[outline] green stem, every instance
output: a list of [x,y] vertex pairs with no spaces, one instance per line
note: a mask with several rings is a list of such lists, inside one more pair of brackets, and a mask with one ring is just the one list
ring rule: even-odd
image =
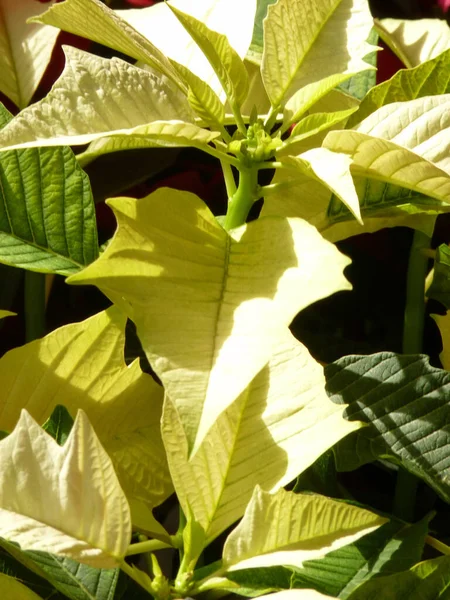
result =
[[[416,354],[422,351],[425,303],[425,283],[429,258],[424,250],[429,250],[430,236],[420,231],[415,231],[412,243],[408,267],[406,293],[406,304],[405,308],[402,350],[404,354]],[[393,507],[393,514],[409,522],[414,519],[414,512],[418,483],[418,479],[407,471],[400,467],[398,472]]]
[[[150,594],[156,598],[156,596],[151,586],[146,584],[146,580],[148,576],[144,578],[139,577],[139,570],[136,571],[124,560],[120,562],[119,568],[124,572],[133,580]],[[149,581],[151,581],[149,577]]]
[[450,547],[442,542],[431,536],[426,536],[425,541],[428,545],[434,548],[440,552],[445,555],[450,555]]
[[241,167],[239,174],[239,186],[229,202],[228,209],[224,225],[225,230],[229,230],[238,227],[246,222],[247,217],[255,199],[257,198],[258,182],[258,171],[256,167],[244,168]]
[[236,191],[236,184],[231,166],[231,165],[221,160],[221,165],[224,177],[225,184],[227,192],[228,199],[231,199],[234,195]]
[[208,145],[202,145],[202,150],[214,157],[218,159],[222,162],[222,161],[234,166],[237,168],[241,165],[238,159],[232,156],[214,148]]
[[126,552],[126,556],[130,556],[143,553],[152,552],[159,550],[173,547],[169,544],[159,540],[153,539],[149,540],[132,544],[128,548]]
[[25,274],[25,286],[24,290],[25,296],[24,300],[26,335],[26,341],[29,342],[42,337],[45,333],[45,274],[28,271]]

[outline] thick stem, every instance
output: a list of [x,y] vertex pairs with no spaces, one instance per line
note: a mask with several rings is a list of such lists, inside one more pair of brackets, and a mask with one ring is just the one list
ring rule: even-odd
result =
[[173,547],[169,544],[155,539],[144,541],[132,544],[128,547],[126,552],[126,556],[129,556],[144,553],[150,552]]
[[249,212],[257,196],[258,184],[258,170],[254,167],[249,168],[241,168],[239,172],[239,184],[235,193],[229,202],[227,214],[225,219],[224,228],[228,230],[238,227],[245,223]]
[[45,335],[45,313],[46,299],[45,278],[44,274],[27,271],[25,274],[25,296],[24,301],[26,333],[26,341],[29,342],[42,337]]
[[[404,317],[403,343],[402,348],[404,354],[416,354],[422,351],[425,303],[425,283],[429,259],[425,251],[429,249],[430,241],[430,236],[420,231],[415,231],[410,253],[407,277],[407,293]],[[398,472],[394,499],[393,514],[407,521],[412,521],[414,517],[414,512],[418,482],[416,477],[400,467]]]

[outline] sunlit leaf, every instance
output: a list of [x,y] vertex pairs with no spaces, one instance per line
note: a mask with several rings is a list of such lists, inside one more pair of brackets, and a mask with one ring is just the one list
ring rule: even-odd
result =
[[[59,148],[14,150],[0,154],[0,262],[14,266],[44,272],[54,272],[67,275],[94,260],[98,255],[97,231],[94,202],[88,177],[81,169],[71,149],[66,147]],[[0,104],[0,128],[5,127],[13,116]]]
[[362,223],[358,196],[355,189],[350,169],[352,161],[348,156],[334,152],[330,152],[325,148],[315,148],[295,157],[285,157],[281,159],[281,163],[297,168],[304,173],[308,175],[316,178],[322,183],[344,203],[360,223]]
[[131,523],[128,503],[118,481],[110,459],[101,445],[84,412],[80,410],[66,444],[62,447],[38,426],[27,411],[23,410],[14,431],[6,438],[0,441],[0,454],[2,469],[0,476],[0,533],[3,538],[19,543],[23,549],[40,550],[72,558],[89,565],[105,568],[115,567],[123,557],[130,541],[131,533]]
[[257,486],[241,522],[229,535],[223,548],[223,568],[227,570],[276,565],[288,565],[300,567],[304,561],[323,556],[331,551],[353,542],[385,523],[386,519],[370,511],[316,494],[297,494],[280,489],[276,494],[267,493]]
[[22,147],[84,144],[98,138],[113,134],[130,135],[136,127],[160,120],[177,119],[188,122],[193,121],[193,113],[185,96],[166,79],[159,78],[149,71],[138,68],[117,58],[106,59],[66,46],[64,50],[66,57],[65,70],[44,99],[21,112],[0,132],[0,146]]
[[176,406],[192,450],[196,441],[197,446],[220,414],[235,400],[269,359],[280,336],[297,312],[316,300],[349,286],[341,273],[348,261],[335,247],[324,241],[314,228],[301,220],[261,219],[228,233],[223,230],[204,203],[192,194],[169,189],[160,189],[143,200],[120,198],[110,202],[118,220],[118,232],[100,259],[68,282],[94,284],[107,293],[127,300],[129,316],[136,322],[139,337],[149,360]]
[[[357,106],[343,111],[327,113],[313,113],[305,117],[296,124],[292,130],[291,135],[287,142],[283,148],[283,154],[290,153],[290,146],[306,138],[324,131],[349,118],[357,109]],[[295,150],[291,154],[296,154]]]
[[[32,20],[39,23],[44,23],[92,40],[121,52],[152,67],[158,72],[164,74],[180,86],[180,80],[175,70],[163,52],[159,50],[147,39],[143,36],[116,12],[111,10],[100,0],[66,0],[62,3],[54,4],[44,14]],[[43,9],[49,7],[44,5]],[[36,0],[26,0],[30,2]]]
[[50,60],[58,31],[51,27],[35,24],[27,24],[27,19],[45,11],[47,7],[34,0],[0,0],[0,90],[21,109],[28,105],[39,83]]
[[406,101],[422,97],[450,93],[450,49],[437,57],[411,69],[403,69],[399,71],[390,79],[371,89],[360,105],[358,111],[349,119],[348,128],[352,127],[363,120],[380,107],[395,102]]
[[124,362],[125,319],[116,308],[112,308],[85,321],[60,328],[44,338],[7,352],[0,360],[0,428],[11,431],[18,420],[21,408],[26,408],[35,419],[42,423],[49,417],[56,405],[62,403],[74,415],[79,407],[86,412],[101,442],[113,461],[123,488],[129,497],[134,524],[155,531],[150,509],[164,500],[173,491],[159,429],[163,392],[150,376],[142,373],[137,360],[127,367]]
[[284,0],[280,0],[268,8],[268,15],[264,22],[264,52],[262,62],[262,71],[264,83],[273,107],[279,107],[298,90],[307,84],[316,82],[331,75],[340,74],[352,74],[373,68],[362,60],[374,48],[366,41],[374,24],[366,0]]
[[411,20],[393,19],[389,18],[376,21],[377,29],[381,37],[400,58],[407,68],[415,67],[424,62],[436,57],[446,50],[450,49],[450,28],[445,20],[433,19],[419,19]]
[[162,423],[163,437],[176,492],[185,513],[192,511],[194,519],[203,526],[209,542],[242,516],[257,484],[273,492],[287,484],[314,462],[324,451],[350,432],[347,421],[342,418],[342,406],[338,412],[324,392],[323,368],[310,356],[306,348],[287,332],[283,341],[276,349],[267,366],[260,372],[236,401],[218,418],[193,458],[189,462],[187,441],[180,420],[170,399],[166,398]]
[[[166,3],[161,2],[147,8],[116,11],[119,15],[161,50],[163,54],[192,71],[195,75],[205,82],[224,100],[223,89],[212,67],[200,49],[172,12]],[[213,31],[211,40],[215,45],[217,33],[225,35],[231,47],[242,60],[245,56],[251,42],[256,6],[256,0],[192,0],[174,0],[169,3],[171,7],[193,17],[207,28]],[[234,81],[235,86],[240,82]]]

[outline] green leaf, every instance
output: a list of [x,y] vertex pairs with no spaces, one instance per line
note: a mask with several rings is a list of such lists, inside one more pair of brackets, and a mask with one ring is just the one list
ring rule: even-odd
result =
[[421,560],[426,537],[428,533],[428,523],[430,516],[414,525],[408,525],[398,522],[390,522],[353,543],[331,552],[322,559],[304,562],[302,570],[294,571],[291,581],[291,587],[313,587],[321,592],[344,599],[350,596],[357,586],[370,579],[406,570],[412,567]]
[[407,68],[415,67],[437,56],[450,48],[450,28],[445,20],[433,19],[404,20],[398,19],[383,19],[375,21],[378,33],[383,40],[403,62]]
[[42,426],[42,429],[48,433],[61,447],[66,442],[72,428],[74,421],[70,414],[64,406],[57,405],[48,419]]
[[[358,73],[345,81],[339,85],[339,89],[348,94],[360,100],[363,100],[371,88],[376,85],[376,71],[378,51],[373,51],[363,58],[366,62],[374,68],[374,69]],[[373,27],[367,40],[368,43],[373,46],[377,46],[378,40],[378,34],[375,28]]]
[[207,124],[209,124],[216,128],[222,126],[225,118],[225,109],[220,99],[211,87],[205,82],[184,66],[172,61],[178,71],[182,77],[188,88],[188,93],[187,98],[191,107],[200,118]]
[[427,296],[441,302],[447,310],[450,308],[450,249],[448,245],[442,243],[436,250],[433,279],[431,284],[427,291]]
[[315,148],[295,157],[290,156],[281,158],[282,164],[296,168],[307,175],[316,178],[322,183],[342,201],[352,213],[358,221],[362,224],[359,202],[358,196],[355,189],[352,176],[350,172],[350,167],[353,161],[346,155],[328,151],[326,148]]
[[76,156],[80,165],[84,166],[100,156],[114,152],[137,149],[159,147],[184,147],[188,146],[207,151],[209,143],[218,137],[219,133],[204,129],[194,124],[172,120],[173,121],[158,121],[135,128],[129,134],[113,135],[94,140],[84,152]]
[[[211,0],[199,2],[198,0],[173,0],[168,4],[161,2],[147,8],[115,11],[154,44],[165,56],[188,69],[212,88],[223,102],[225,98],[222,85],[216,75],[213,67],[208,61],[201,49],[203,42],[213,54],[230,58],[236,54],[243,59],[247,53],[251,40],[257,0]],[[177,18],[171,8],[178,9],[201,24],[196,34],[202,41],[199,47]],[[211,41],[205,40],[202,31]],[[227,39],[222,40],[220,33]],[[228,46],[234,51],[229,53]]]
[[360,122],[382,106],[395,102],[406,101],[427,96],[446,94],[450,94],[450,49],[434,58],[414,68],[400,70],[390,79],[371,89],[360,105],[357,113],[350,118],[346,127],[350,128]]
[[228,101],[232,107],[239,107],[245,100],[249,88],[247,71],[243,62],[239,55],[233,48],[224,34],[220,34],[208,28],[205,24],[191,16],[177,9],[171,4],[167,4],[186,30],[202,51],[209,62],[226,94]]
[[448,595],[448,591],[450,584],[450,556],[443,556],[435,559],[425,561],[420,563],[408,571],[386,577],[378,578],[368,581],[362,585],[350,596],[348,600],[434,600],[438,598],[445,599]]
[[15,313],[12,312],[7,310],[0,310],[0,319],[10,316],[15,316]]
[[314,113],[307,116],[295,125],[286,143],[282,148],[283,154],[289,153],[294,154],[295,152],[291,153],[289,149],[291,144],[294,144],[311,136],[326,130],[343,121],[344,121],[357,110],[357,106],[346,110],[329,113]]
[[31,590],[14,578],[4,574],[0,572],[0,593],[3,597],[8,598],[12,598],[15,600],[41,600],[41,598]]
[[430,485],[436,492],[448,502],[450,498],[449,472],[450,466],[450,434],[447,427],[450,413],[448,394],[450,387],[450,372],[430,367],[428,357],[420,355],[400,355],[387,352],[366,356],[352,356],[343,358],[325,368],[328,392],[335,403],[347,402],[346,419],[362,421],[368,425],[339,443],[335,449],[338,470],[352,470],[363,464],[383,457],[398,463]]
[[20,550],[17,545],[0,539],[0,546],[4,549],[19,562],[36,574],[45,579],[55,588],[71,600],[111,600],[114,595],[120,571],[118,568],[112,569],[99,569],[82,564],[70,559],[57,556],[42,552]]
[[45,11],[47,7],[32,0],[0,0],[0,91],[6,95],[13,103],[21,109],[28,105],[41,79],[50,60],[55,42],[59,32],[51,27],[34,24],[27,24],[27,19]]
[[[353,74],[373,68],[362,60],[374,48],[366,42],[373,25],[373,21],[366,0],[287,0],[280,0],[268,8],[268,15],[264,22],[264,52],[262,62],[262,71],[264,83],[273,107],[278,108],[298,90],[306,85],[335,74]],[[336,43],[330,43],[331,38]]]
[[65,445],[61,447],[48,434],[43,431],[26,410],[22,410],[20,418],[13,432],[6,438],[0,441],[0,454],[2,469],[0,476],[0,535],[5,539],[16,542],[25,550],[39,550],[75,559],[91,566],[106,568],[115,567],[123,559],[131,538],[131,523],[128,503],[116,476],[110,459],[101,445],[84,412],[79,410],[72,430]]
[[166,397],[162,422],[163,437],[175,488],[183,510],[204,528],[208,543],[242,516],[257,484],[274,492],[289,483],[329,448],[349,432],[349,422],[344,420],[341,411],[325,395],[323,369],[309,354],[306,348],[287,331],[284,340],[275,350],[270,360],[241,395],[216,421],[195,455],[189,460],[188,445],[179,417],[171,401]]
[[[95,209],[88,177],[80,168],[70,147],[52,149],[33,149],[17,151],[8,151],[0,154],[0,262],[35,271],[69,274],[92,262],[98,255],[98,250]],[[0,136],[12,119],[10,113],[0,104],[0,126],[3,126]]]
[[[267,362],[281,335],[297,312],[311,303],[348,286],[342,272],[347,260],[335,247],[324,241],[314,228],[299,220],[261,219],[228,233],[223,230],[204,203],[192,194],[169,189],[160,189],[144,199],[119,198],[110,202],[118,220],[118,230],[112,242],[96,263],[68,282],[73,283],[93,283],[116,299],[124,298],[128,305],[125,309],[137,326],[138,334],[151,365],[162,381],[180,416],[191,449],[198,445],[216,419],[238,396]],[[294,287],[302,293],[291,294]]]
[[295,494],[281,489],[275,494],[267,493],[257,486],[244,515],[238,526],[228,536],[223,549],[223,568],[225,572],[245,568],[280,565],[300,567],[305,560],[321,557],[330,551],[351,543],[385,523],[386,519],[364,509],[315,494]]
[[188,122],[193,121],[193,114],[185,96],[166,79],[161,79],[149,71],[135,67],[117,58],[104,59],[65,45],[66,64],[64,71],[49,93],[44,99],[21,112],[0,132],[0,146],[25,147],[69,144],[74,145],[87,143],[93,140],[113,134],[131,135],[136,127],[160,120],[179,119]]
[[128,496],[131,506],[133,524],[161,536],[164,532],[151,515],[151,509],[172,494],[172,486],[160,432],[159,423],[162,409],[163,389],[141,370],[137,359],[127,367],[123,359],[126,319],[115,307],[84,321],[60,328],[43,338],[6,353],[0,360],[0,427],[11,431],[19,418],[21,408],[25,408],[42,424],[61,401],[73,415],[79,407],[85,410],[103,446],[112,459],[122,486]]
[[167,57],[147,39],[139,33],[115,12],[111,10],[99,0],[67,0],[63,3],[53,5],[43,14],[31,21],[49,25],[89,39],[119,51],[148,65],[160,73],[165,75],[177,85],[182,87],[179,77]]

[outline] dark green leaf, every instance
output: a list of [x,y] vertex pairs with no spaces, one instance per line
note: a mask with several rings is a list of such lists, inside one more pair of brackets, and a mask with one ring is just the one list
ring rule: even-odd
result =
[[113,600],[119,575],[121,569],[99,569],[87,566],[67,558],[58,557],[47,553],[34,551],[23,551],[15,544],[0,539],[0,546],[6,550],[11,556],[40,577],[45,579],[60,592],[72,600]]
[[45,431],[55,439],[60,446],[64,445],[71,431],[74,421],[70,414],[64,406],[57,405],[50,416],[42,427]]
[[433,281],[427,292],[427,296],[441,302],[447,310],[450,309],[450,247],[444,244],[436,249]]
[[[6,151],[0,154],[0,262],[34,271],[59,273],[66,275],[76,272],[97,258],[98,252],[95,209],[88,177],[79,166],[73,153],[68,147],[56,147]],[[12,117],[4,107],[0,104],[0,125],[5,125]]]
[[253,30],[252,39],[248,53],[248,58],[258,63],[261,61],[263,50],[263,21],[267,14],[268,6],[275,3],[277,0],[257,0],[257,6],[255,16],[254,28]]
[[450,596],[450,556],[445,556],[422,562],[409,571],[385,577],[376,578],[363,584],[350,596],[348,600],[437,600],[448,600]]
[[328,392],[333,402],[349,404],[343,415],[350,420],[358,420],[368,424],[338,443],[334,449],[337,461],[337,470],[351,470],[378,458],[385,458],[402,465],[409,471],[425,481],[446,501],[450,500],[450,372],[431,367],[427,355],[401,355],[386,352],[367,356],[348,356],[325,367]]

